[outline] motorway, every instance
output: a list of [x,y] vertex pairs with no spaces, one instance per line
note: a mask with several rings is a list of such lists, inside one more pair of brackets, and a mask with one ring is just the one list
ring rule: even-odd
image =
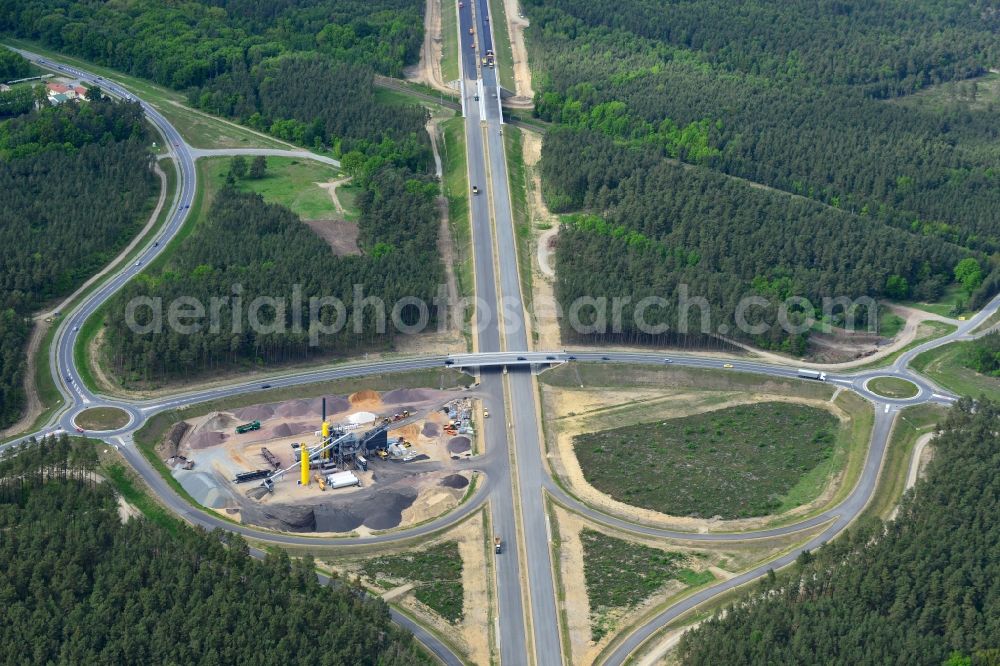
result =
[[[481,381],[475,392],[494,416],[484,422],[487,453],[462,465],[484,472],[484,481],[476,495],[451,513],[418,527],[372,537],[333,539],[278,533],[232,523],[187,503],[167,483],[136,448],[131,436],[149,417],[165,410],[262,390],[258,380],[141,401],[117,399],[95,393],[81,383],[72,353],[81,324],[158,254],[184,224],[197,187],[194,159],[206,152],[191,148],[161,114],[139,99],[151,123],[163,134],[178,171],[178,187],[163,230],[135,259],[108,278],[60,321],[50,353],[50,366],[66,405],[38,435],[75,428],[75,414],[94,406],[117,406],[131,414],[128,426],[96,435],[110,442],[172,511],[195,524],[238,532],[256,540],[279,544],[345,545],[395,541],[425,535],[444,528],[488,503],[494,531],[505,538],[505,552],[495,558],[500,657],[505,664],[564,664],[544,503],[545,494],[598,522],[654,536],[710,541],[768,537],[826,524],[824,531],[803,547],[812,549],[840,533],[861,512],[873,493],[895,415],[904,406],[929,402],[949,404],[957,398],[907,367],[918,353],[957,340],[971,339],[973,330],[1000,307],[1000,295],[954,332],[901,354],[891,366],[852,373],[830,373],[827,382],[862,395],[875,406],[875,423],[865,464],[856,486],[842,502],[809,519],[777,528],[736,534],[679,532],[635,524],[596,510],[567,495],[549,475],[543,461],[533,372],[558,363],[672,364],[685,367],[722,369],[728,361],[683,353],[570,350],[530,351],[518,269],[496,69],[481,69],[468,30],[474,28],[477,49],[493,47],[485,0],[476,0],[458,10],[469,182],[481,191],[471,197],[476,292],[482,305],[477,314],[475,352],[343,364],[267,378],[271,387],[278,388],[343,378],[439,367],[478,368]],[[660,627],[697,604],[793,560],[799,550],[706,589],[665,610],[617,644],[605,663],[619,664]],[[913,399],[889,400],[869,392],[866,381],[877,376],[895,376],[915,382],[920,392]],[[112,94],[135,99],[131,93],[112,81],[21,51],[37,64],[97,84]],[[732,358],[728,371],[795,379],[796,367]],[[407,618],[393,615],[447,664],[462,662],[446,645]]]

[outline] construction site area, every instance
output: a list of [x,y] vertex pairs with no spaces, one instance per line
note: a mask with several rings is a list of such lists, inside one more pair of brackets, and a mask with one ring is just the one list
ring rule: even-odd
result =
[[409,526],[438,516],[456,507],[470,490],[477,455],[483,451],[477,437],[477,420],[486,416],[473,392],[426,389],[398,389],[380,393],[366,389],[347,396],[328,396],[254,405],[228,411],[218,411],[174,424],[161,451],[176,480],[200,505],[244,523],[282,531],[324,534],[363,534]]

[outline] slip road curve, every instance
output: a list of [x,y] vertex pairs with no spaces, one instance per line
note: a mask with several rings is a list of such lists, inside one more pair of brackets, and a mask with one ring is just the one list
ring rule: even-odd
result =
[[[153,258],[180,229],[189,212],[196,186],[195,157],[208,151],[194,151],[162,115],[115,82],[29,52],[18,51],[37,65],[100,85],[107,93],[140,102],[150,121],[163,136],[179,171],[178,188],[162,232],[140,252],[139,258],[109,277],[60,322],[50,354],[50,367],[66,405],[36,436],[50,434],[54,428],[72,431],[72,418],[83,409],[100,406],[116,407],[130,413],[130,426],[104,435],[174,512],[193,523],[229,530],[272,543],[325,545],[398,541],[442,529],[482,506],[489,498],[495,524],[508,535],[509,556],[498,559],[498,577],[514,585],[500,585],[501,650],[505,663],[562,663],[547,536],[538,493],[544,491],[596,521],[655,536],[711,540],[762,538],[831,522],[823,532],[803,547],[812,549],[836,536],[859,514],[872,494],[895,413],[904,406],[929,402],[951,404],[957,397],[907,367],[918,353],[955,341],[979,337],[971,332],[1000,307],[1000,295],[952,333],[909,350],[887,368],[829,375],[828,381],[858,393],[876,405],[876,418],[866,462],[859,481],[845,501],[808,520],[770,530],[730,534],[702,534],[655,529],[604,514],[566,495],[546,472],[541,462],[531,371],[554,363],[573,362],[657,364],[668,363],[694,368],[721,368],[727,361],[690,354],[580,350],[576,351],[529,352],[523,321],[498,322],[494,316],[479,326],[478,354],[446,355],[349,364],[269,378],[272,387],[293,386],[339,378],[448,366],[477,367],[482,380],[477,391],[497,418],[491,419],[485,433],[491,442],[490,453],[463,464],[486,475],[478,495],[445,516],[417,528],[360,539],[326,539],[263,531],[229,522],[195,508],[177,495],[134,446],[131,435],[150,416],[169,409],[259,390],[259,382],[246,382],[154,400],[129,401],[96,394],[79,381],[72,353],[81,324]],[[516,256],[506,172],[495,70],[477,68],[475,49],[463,50],[463,105],[466,110],[470,183],[485,183],[489,194],[472,199],[477,291],[489,302],[514,301],[523,310],[515,261],[493,262],[493,256]],[[798,550],[696,594],[669,608],[621,640],[605,662],[617,665],[665,624],[704,601],[795,560]],[[864,385],[875,376],[893,376],[913,382],[920,390],[914,398],[890,400],[870,393]],[[515,539],[523,532],[531,609],[534,655],[528,655],[520,584],[522,572]],[[507,438],[502,368],[507,366],[519,500],[515,505]],[[394,614],[396,621],[411,629],[426,646],[446,663],[462,663],[453,652],[407,617]],[[790,378],[798,375],[793,367],[733,359],[731,371]],[[462,33],[475,21],[480,35],[490,34],[484,0],[468,4],[469,14],[459,13]],[[515,527],[514,506],[520,506],[521,531]]]

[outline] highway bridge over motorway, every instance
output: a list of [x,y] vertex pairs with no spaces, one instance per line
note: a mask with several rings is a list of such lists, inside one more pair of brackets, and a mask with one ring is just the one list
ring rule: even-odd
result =
[[[508,541],[507,555],[496,558],[500,656],[503,664],[565,664],[552,572],[550,541],[542,500],[546,494],[595,521],[655,537],[710,541],[770,537],[824,524],[823,532],[802,547],[811,549],[836,536],[861,512],[873,493],[895,414],[904,406],[926,402],[951,403],[956,397],[907,368],[910,361],[921,351],[976,335],[972,332],[1000,306],[1000,296],[953,333],[910,350],[882,369],[828,375],[828,381],[865,397],[875,405],[875,421],[866,462],[856,485],[844,501],[807,520],[776,528],[733,534],[680,532],[631,523],[591,507],[566,494],[549,474],[543,462],[533,374],[560,363],[674,364],[693,368],[719,368],[774,377],[797,377],[795,367],[737,359],[729,361],[681,353],[574,350],[531,351],[519,278],[496,69],[480,68],[479,52],[493,47],[487,1],[476,0],[457,7],[469,180],[483,192],[470,202],[477,296],[490,305],[506,303],[507,322],[497,318],[477,322],[476,353],[417,357],[341,364],[267,378],[270,387],[279,388],[336,379],[436,367],[451,367],[479,374],[478,392],[494,417],[484,423],[489,453],[461,464],[484,472],[485,481],[475,497],[445,516],[399,532],[368,537],[327,539],[274,532],[234,524],[191,505],[178,495],[134,446],[132,435],[150,416],[166,410],[260,390],[260,381],[243,382],[144,401],[125,400],[98,394],[80,382],[73,351],[81,324],[167,246],[186,220],[197,186],[195,160],[199,154],[156,109],[139,99],[150,121],[164,137],[178,170],[178,187],[162,232],[134,260],[109,277],[60,320],[48,361],[66,405],[36,436],[74,427],[74,418],[81,410],[96,406],[118,406],[132,416],[125,428],[97,434],[112,443],[168,508],[195,525],[230,530],[273,544],[349,544],[399,541],[432,533],[457,521],[488,503],[494,526]],[[604,663],[619,664],[658,629],[694,606],[794,560],[799,549],[702,591],[663,611],[617,643]],[[97,83],[110,94],[135,99],[134,94],[115,82],[51,59],[21,51],[37,65]],[[896,376],[916,383],[919,395],[905,400],[888,400],[868,391],[867,381],[876,376]],[[394,611],[394,620],[407,627],[446,664],[464,663],[444,642],[408,617]],[[478,36],[470,47],[469,28]]]

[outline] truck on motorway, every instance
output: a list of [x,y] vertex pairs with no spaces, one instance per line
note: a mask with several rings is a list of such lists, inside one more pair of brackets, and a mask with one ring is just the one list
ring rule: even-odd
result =
[[494,539],[495,554],[501,554],[502,550],[502,539],[498,534]]
[[236,427],[235,432],[238,434],[243,434],[248,432],[253,431],[259,430],[261,426],[260,421],[254,421],[240,425]]
[[820,381],[826,381],[827,377],[827,373],[823,372],[806,369],[798,369],[797,372],[798,376],[804,378],[812,379]]

